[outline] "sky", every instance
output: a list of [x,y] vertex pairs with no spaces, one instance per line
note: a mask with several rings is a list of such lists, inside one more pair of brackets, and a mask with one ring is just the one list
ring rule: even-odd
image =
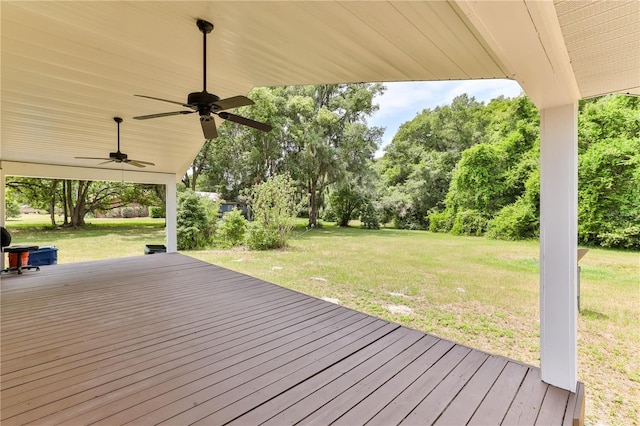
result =
[[400,82],[384,83],[387,89],[384,94],[375,98],[374,102],[379,104],[380,108],[375,114],[368,119],[368,125],[386,128],[383,138],[382,147],[376,152],[376,157],[381,157],[384,152],[384,147],[390,143],[401,124],[411,120],[426,108],[432,109],[438,106],[448,105],[456,96],[466,93],[478,101],[487,102],[501,95],[508,97],[515,97],[521,94],[522,90],[518,83],[511,80],[498,79],[494,80],[435,81],[423,82]]

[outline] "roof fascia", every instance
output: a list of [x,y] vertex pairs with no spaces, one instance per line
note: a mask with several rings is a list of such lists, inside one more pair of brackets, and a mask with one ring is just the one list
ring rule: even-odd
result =
[[541,1],[507,2],[456,0],[456,4],[504,65],[513,79],[517,80],[525,92],[540,109],[570,104],[580,99],[581,95],[570,61],[553,1]]

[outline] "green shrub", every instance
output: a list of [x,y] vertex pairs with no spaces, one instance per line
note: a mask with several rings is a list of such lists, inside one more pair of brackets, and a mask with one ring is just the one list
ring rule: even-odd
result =
[[368,201],[367,200],[361,210],[361,217],[360,215],[361,226],[368,229],[380,229],[380,220],[379,215],[375,207],[372,202]]
[[249,223],[247,230],[248,231],[246,241],[247,246],[253,250],[266,250],[280,247],[280,235],[277,228],[271,227],[265,227],[262,223],[253,221]]
[[238,209],[233,209],[233,210],[225,214],[219,223],[216,232],[216,237],[218,244],[224,247],[231,247],[243,244],[245,237],[245,233],[248,221],[244,217],[242,211]]
[[615,248],[640,249],[640,226],[631,226],[627,228],[599,234],[598,238],[600,241],[600,245],[604,247]]
[[579,238],[581,243],[623,248],[637,246],[634,228],[638,226],[640,215],[640,139],[628,139],[619,138],[601,140],[590,145],[586,151],[579,156],[578,227]]
[[473,235],[478,236],[483,235],[486,230],[487,224],[487,218],[479,210],[469,209],[457,213],[454,219],[451,233],[458,235]]
[[179,250],[193,250],[206,248],[210,244],[215,231],[218,209],[218,205],[210,200],[199,196],[192,191],[185,191],[180,193],[178,197],[177,214],[177,244]]
[[336,212],[329,206],[328,206],[323,210],[322,217],[321,215],[323,221],[330,222],[337,222],[338,218]]
[[132,207],[125,207],[123,208],[122,209],[122,217],[125,218],[132,218],[136,217],[136,212],[134,208]]
[[247,243],[250,248],[260,249],[279,248],[284,247],[293,228],[298,207],[295,202],[296,189],[292,180],[288,175],[276,175],[271,177],[265,182],[254,186],[250,191],[246,192],[248,203],[252,211],[254,220],[248,228],[249,234],[247,238]]
[[165,218],[166,216],[165,209],[164,207],[156,206],[152,206],[150,207],[149,208],[149,214],[151,218]]
[[453,226],[453,216],[450,209],[438,212],[436,211],[431,212],[428,217],[429,221],[429,231],[434,232],[448,233]]
[[523,198],[519,198],[515,203],[501,209],[499,213],[491,220],[487,223],[487,236],[494,239],[515,240],[533,238],[539,236],[539,219],[536,208]]

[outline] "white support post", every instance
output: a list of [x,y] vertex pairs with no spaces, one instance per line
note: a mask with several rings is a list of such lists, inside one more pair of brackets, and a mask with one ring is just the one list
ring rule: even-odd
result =
[[[2,165],[2,161],[0,161],[0,226],[5,226],[5,218],[6,212],[5,208],[6,202],[5,186],[6,182],[5,175]],[[3,270],[5,267],[5,256],[3,251],[0,255],[0,270]]]
[[177,252],[177,195],[175,178],[165,184],[166,205],[165,207],[166,229],[166,251],[169,253]]
[[570,104],[541,110],[540,197],[540,327],[541,373],[543,381],[575,393],[577,382],[577,178],[577,103]]

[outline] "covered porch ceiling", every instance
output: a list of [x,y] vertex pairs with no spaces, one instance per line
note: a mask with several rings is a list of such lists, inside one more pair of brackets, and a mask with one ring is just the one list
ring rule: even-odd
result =
[[120,172],[122,167],[113,163],[99,166],[93,160],[77,160],[76,156],[103,157],[116,148],[116,129],[113,116],[125,118],[121,128],[121,149],[131,157],[156,163],[142,172],[182,175],[204,142],[197,116],[177,116],[145,121],[132,120],[133,116],[175,110],[171,105],[132,96],[141,94],[184,102],[188,93],[202,90],[202,36],[194,22],[201,17],[216,25],[208,40],[208,90],[222,98],[245,93],[257,86],[358,82],[508,78],[516,80],[541,109],[611,92],[640,94],[640,1],[613,2],[549,1],[478,2],[454,1],[305,2],[301,1],[256,2],[218,1],[2,1],[1,105],[2,109],[0,158],[3,162],[95,168]]

